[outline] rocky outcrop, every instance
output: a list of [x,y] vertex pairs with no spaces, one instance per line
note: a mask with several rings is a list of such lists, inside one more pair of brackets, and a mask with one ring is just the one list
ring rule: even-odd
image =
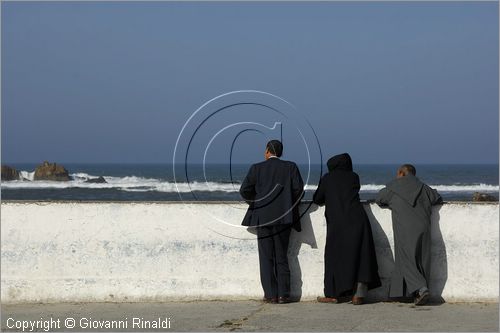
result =
[[19,180],[20,178],[19,172],[14,168],[6,165],[2,165],[1,168],[1,180],[7,181],[14,180]]
[[56,163],[50,163],[44,160],[43,164],[36,167],[34,175],[34,180],[43,180],[62,181],[66,181],[70,180],[68,172],[64,167],[60,165],[56,165]]
[[498,201],[498,198],[492,195],[484,193],[476,192],[474,192],[472,197],[472,201],[479,202],[494,202]]
[[99,176],[101,177],[89,179],[84,182],[86,183],[107,183],[107,182],[103,176]]

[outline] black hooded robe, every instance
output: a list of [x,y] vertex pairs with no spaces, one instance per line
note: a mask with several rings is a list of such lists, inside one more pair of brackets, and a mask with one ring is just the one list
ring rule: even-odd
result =
[[390,297],[406,297],[424,287],[428,287],[428,281],[430,274],[431,252],[431,237],[430,233],[432,206],[442,202],[441,196],[436,191],[420,181],[416,176],[410,175],[395,179],[379,192],[375,201],[381,206],[388,206],[392,211],[392,220],[394,236],[395,268],[391,276]]
[[327,164],[329,172],[321,178],[318,188],[313,197],[313,201],[319,205],[326,204],[325,213],[327,224],[327,235],[325,251],[325,263],[324,292],[326,297],[337,297],[353,293],[355,286],[358,282],[366,283],[369,290],[381,286],[380,278],[378,274],[378,267],[370,223],[366,213],[359,199],[360,182],[359,177],[353,170],[350,155],[346,154],[337,155],[329,159]]

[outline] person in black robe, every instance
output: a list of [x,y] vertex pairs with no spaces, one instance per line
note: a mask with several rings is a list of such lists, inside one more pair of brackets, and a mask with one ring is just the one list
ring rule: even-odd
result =
[[337,303],[340,296],[352,296],[352,303],[358,305],[363,303],[367,290],[382,286],[378,272],[378,267],[370,223],[359,197],[360,184],[359,177],[353,170],[350,155],[345,153],[330,158],[327,163],[329,172],[321,178],[319,185],[313,197],[313,202],[321,206],[325,205],[325,215],[327,223],[327,234],[324,258],[325,258],[324,297],[318,297],[318,302],[329,303]]
[[250,206],[243,220],[242,225],[257,229],[259,260],[261,281],[264,291],[263,301],[267,303],[290,303],[290,272],[287,254],[291,229],[301,231],[299,212],[298,208],[304,191],[304,185],[298,166],[293,162],[280,159],[283,149],[282,143],[278,140],[272,140],[267,143],[265,153],[265,161],[252,165],[240,188],[240,194]]

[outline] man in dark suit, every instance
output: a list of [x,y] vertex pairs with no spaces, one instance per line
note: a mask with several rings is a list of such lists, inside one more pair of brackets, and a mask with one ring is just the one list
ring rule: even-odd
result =
[[261,281],[264,291],[264,302],[275,303],[290,303],[290,273],[287,254],[290,233],[292,227],[300,232],[299,209],[299,203],[303,193],[304,184],[298,168],[294,162],[280,160],[283,150],[283,144],[277,140],[271,140],[266,144],[265,161],[252,165],[240,188],[240,195],[250,204],[242,225],[257,229]]

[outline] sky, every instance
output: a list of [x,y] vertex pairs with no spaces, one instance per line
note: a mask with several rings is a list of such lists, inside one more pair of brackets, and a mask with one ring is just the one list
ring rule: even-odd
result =
[[[324,161],[333,154],[349,152],[355,163],[499,163],[499,44],[498,2],[397,2],[236,3],[120,2],[36,2],[1,2],[1,163],[40,162],[46,160],[61,163],[172,163],[177,138],[190,116],[206,102],[222,94],[238,90],[258,90],[278,96],[291,103],[309,129],[306,139],[312,146],[319,143]],[[232,106],[204,123],[192,145],[193,159],[199,161],[209,139],[224,127],[239,122],[255,122],[269,126],[282,121],[284,158],[302,162],[306,154],[296,125],[262,105]],[[226,131],[214,140],[206,161],[225,163],[231,144],[234,140],[234,162],[262,160],[265,141],[277,133],[244,132],[235,140],[235,132]],[[245,101],[247,97],[233,96],[233,100],[218,100],[207,109]],[[248,100],[266,105],[274,102],[257,94]]]

